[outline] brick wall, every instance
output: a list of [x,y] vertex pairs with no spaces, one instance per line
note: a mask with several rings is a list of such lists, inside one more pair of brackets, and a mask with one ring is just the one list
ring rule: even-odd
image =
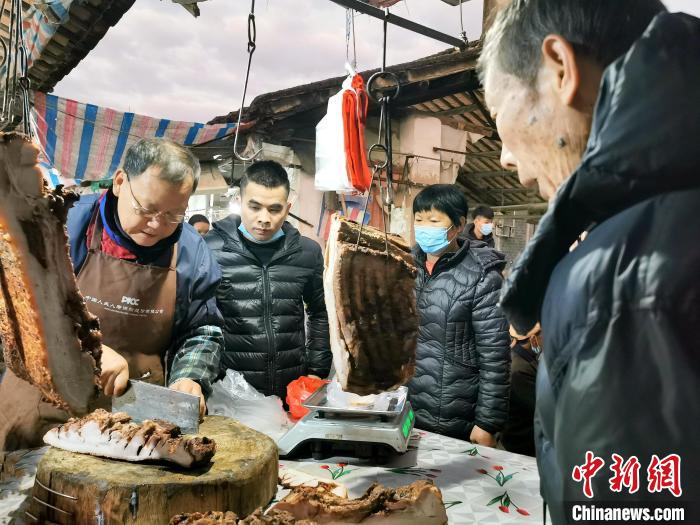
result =
[[506,268],[506,273],[508,273],[512,264],[517,258],[523,250],[534,232],[534,226],[530,224],[524,219],[518,219],[516,214],[506,216],[497,216],[495,220],[495,226],[494,230],[495,236],[496,249],[506,254],[507,265]]

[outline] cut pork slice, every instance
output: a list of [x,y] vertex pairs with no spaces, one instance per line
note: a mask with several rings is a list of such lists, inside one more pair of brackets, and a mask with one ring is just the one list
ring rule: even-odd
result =
[[47,432],[43,439],[46,444],[68,451],[133,462],[148,461],[166,461],[188,468],[199,466],[208,463],[215,454],[216,446],[215,442],[209,438],[183,436],[177,426],[161,421],[145,421],[140,424],[133,423],[131,417],[124,413],[111,413],[100,409],[80,419],[72,419],[62,425]]
[[290,514],[286,512],[273,512],[268,515],[264,514],[261,508],[259,509],[245,519],[238,519],[236,515],[232,512],[213,512],[182,514],[174,516],[170,521],[169,525],[317,525],[316,523],[306,520],[297,520]]
[[309,520],[320,525],[343,525],[359,523],[366,525],[444,525],[448,521],[441,491],[429,481],[422,481],[394,489],[375,484],[369,487],[365,494],[357,499],[342,498],[322,488],[298,487],[273,507],[270,513],[279,512],[287,512],[298,520]]
[[0,134],[0,333],[6,366],[18,377],[35,385],[49,402],[76,415],[87,413],[89,402],[96,397],[99,373],[98,366],[101,350],[101,341],[98,320],[87,311],[83,298],[79,293],[68,253],[65,225],[68,210],[78,197],[75,193],[65,191],[59,187],[52,191],[48,188],[37,165],[38,150],[23,136],[16,134]]
[[324,275],[324,289],[329,318],[329,326],[334,366],[343,390],[363,396],[393,390],[406,383],[414,374],[418,320],[414,290],[416,270],[409,247],[401,237],[389,235],[387,255],[384,233],[370,227],[363,227],[362,237],[358,246],[359,225],[334,215],[326,251],[326,267]]

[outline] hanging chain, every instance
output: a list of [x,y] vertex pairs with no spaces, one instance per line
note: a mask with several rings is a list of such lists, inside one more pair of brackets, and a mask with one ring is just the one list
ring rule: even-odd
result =
[[248,17],[248,41],[247,45],[248,59],[246,74],[244,84],[242,99],[240,106],[234,140],[233,155],[239,160],[243,162],[249,162],[256,158],[262,150],[262,148],[255,152],[248,158],[241,156],[238,152],[238,141],[242,116],[246,98],[251,68],[253,55],[256,49],[256,39],[257,35],[255,13],[255,0],[252,0],[251,6],[251,10]]
[[[31,85],[28,75],[28,55],[25,44],[22,23],[22,0],[12,0],[10,10],[9,39],[8,43],[1,41],[4,53],[2,65],[6,68],[5,73],[5,88],[0,109],[0,120],[6,122],[11,121],[14,111],[17,98],[22,106],[22,131],[29,137],[33,137],[33,129],[31,125],[31,116],[30,93]],[[2,13],[5,9],[6,0],[2,0]]]
[[[367,90],[369,94],[380,106],[380,113],[377,142],[370,147],[367,156],[370,163],[373,167],[372,179],[365,202],[365,214],[367,209],[375,179],[376,179],[379,187],[380,209],[382,215],[386,254],[389,255],[389,245],[386,218],[384,212],[384,206],[391,206],[394,200],[393,179],[393,163],[391,105],[391,101],[397,98],[400,91],[400,81],[396,74],[386,71],[388,22],[389,9],[385,9],[385,16],[383,26],[383,42],[381,70],[370,77],[367,83]],[[387,79],[394,83],[395,87],[393,92],[385,90],[381,92],[373,90],[374,85],[380,78]],[[375,151],[383,151],[384,157],[383,162],[372,158]],[[364,221],[364,213],[363,220],[360,224],[357,245],[359,247]],[[380,172],[385,169],[385,178],[386,187],[383,187]]]
[[463,0],[459,0],[460,18],[460,23],[461,33],[460,33],[463,40],[467,46],[469,45],[469,41],[466,33],[464,28],[463,11]]

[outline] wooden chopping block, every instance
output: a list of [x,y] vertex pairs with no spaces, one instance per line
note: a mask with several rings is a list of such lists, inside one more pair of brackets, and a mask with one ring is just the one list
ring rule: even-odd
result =
[[212,510],[231,511],[243,516],[270,502],[277,490],[278,472],[278,450],[273,440],[231,419],[219,416],[207,416],[200,427],[200,434],[216,440],[217,450],[211,463],[203,468],[189,470],[165,464],[129,463],[51,448],[40,462],[33,491],[34,500],[29,512],[41,523],[49,522],[64,525],[167,525],[172,516],[180,513],[203,512]]

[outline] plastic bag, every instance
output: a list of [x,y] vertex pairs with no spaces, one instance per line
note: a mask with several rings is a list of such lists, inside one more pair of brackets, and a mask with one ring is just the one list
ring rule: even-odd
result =
[[206,403],[210,414],[230,417],[255,430],[265,434],[276,440],[286,433],[292,425],[283,407],[282,402],[277,396],[264,396],[244,380],[244,375],[239,372],[229,369],[226,373],[226,377],[212,385],[212,393]]
[[406,399],[408,390],[404,385],[395,390],[374,395],[361,396],[353,393],[343,391],[342,388],[337,380],[333,380],[329,385],[326,392],[328,406],[336,408],[358,409],[382,411],[387,411],[394,400],[393,406],[403,405]]
[[297,420],[304,416],[309,412],[303,405],[307,398],[328,381],[323,380],[307,376],[303,376],[289,383],[287,387],[287,396],[286,400],[290,410],[291,416]]
[[405,207],[400,207],[392,206],[390,216],[390,233],[403,236],[406,232],[407,228],[405,212]]
[[350,192],[354,189],[348,178],[346,164],[342,110],[343,89],[337,94],[329,98],[327,113],[316,127],[316,146],[315,153],[316,161],[315,188],[320,191],[331,191]]

